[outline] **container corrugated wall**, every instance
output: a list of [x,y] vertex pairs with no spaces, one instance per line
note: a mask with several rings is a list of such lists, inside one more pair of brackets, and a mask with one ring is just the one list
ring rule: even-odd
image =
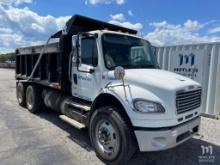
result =
[[[203,87],[202,113],[215,116],[220,116],[220,43],[205,43],[207,44],[202,44],[182,45],[174,46],[160,47],[156,49],[157,58],[161,69],[168,70],[173,72],[177,72],[176,71],[174,66],[178,65],[179,61],[176,59],[179,59],[179,56],[183,56],[183,60],[186,57],[187,66],[188,65],[190,57],[195,54],[195,60],[200,61],[194,65],[193,66],[197,65],[199,71],[198,74],[198,79],[194,79],[204,86]],[[194,59],[193,58],[193,62],[191,63],[194,64]],[[182,61],[180,63],[182,66]]]

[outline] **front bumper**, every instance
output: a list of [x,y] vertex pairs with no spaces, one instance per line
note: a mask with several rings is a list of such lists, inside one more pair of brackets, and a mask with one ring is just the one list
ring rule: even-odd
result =
[[175,147],[176,146],[187,140],[193,136],[194,134],[198,132],[201,118],[199,117],[196,118],[186,123],[181,124],[181,125],[170,128],[153,129],[141,130],[143,129],[137,130],[135,130],[135,133],[139,147],[140,151],[157,151],[164,150]]

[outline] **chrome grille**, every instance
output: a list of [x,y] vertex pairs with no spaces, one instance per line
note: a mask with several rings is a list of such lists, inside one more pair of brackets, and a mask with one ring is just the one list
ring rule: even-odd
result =
[[201,101],[202,89],[200,88],[195,90],[189,91],[178,91],[176,95],[176,102],[177,114],[180,114],[197,108],[200,107],[201,103]]

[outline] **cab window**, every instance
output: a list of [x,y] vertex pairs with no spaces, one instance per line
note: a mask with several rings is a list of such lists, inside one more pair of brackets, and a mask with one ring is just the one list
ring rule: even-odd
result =
[[83,38],[81,41],[81,63],[84,64],[94,66],[94,67],[97,66],[98,62],[98,54],[96,42],[95,38]]

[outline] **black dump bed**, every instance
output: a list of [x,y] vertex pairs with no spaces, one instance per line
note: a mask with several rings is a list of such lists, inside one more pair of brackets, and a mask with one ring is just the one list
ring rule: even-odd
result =
[[[33,80],[41,80],[50,82],[54,82],[58,81],[58,78],[56,72],[57,67],[58,63],[57,62],[57,58],[60,52],[58,43],[52,43],[54,44],[49,44],[46,48],[38,66],[33,76]],[[20,48],[16,50],[16,79],[21,80],[27,80],[31,73],[35,65],[44,46],[45,45],[41,45],[37,46],[23,48]]]
[[[71,86],[69,78],[69,57],[70,53],[71,49],[71,38],[66,36],[61,36],[60,41],[56,43],[48,44],[45,49],[43,54],[37,66],[37,62],[40,56],[41,52],[44,47],[44,45],[35,46],[23,48],[20,48],[16,50],[16,79],[19,80],[27,80],[33,82],[50,87],[53,87],[61,90],[68,93],[71,91]],[[32,77],[31,76],[32,72],[35,66],[36,65],[36,70],[32,73],[34,73]]]
[[125,32],[136,35],[137,31],[100,21],[78,15],[74,15],[66,24],[66,29],[63,31],[59,31],[50,37],[53,38],[58,38],[59,42],[51,44],[47,46],[41,59],[33,75],[30,80],[29,78],[32,73],[34,67],[37,62],[42,50],[44,45],[28,47],[24,48],[20,48],[16,50],[16,80],[26,80],[42,84],[47,86],[51,86],[55,84],[64,92],[71,92],[71,84],[69,78],[69,57],[72,50],[72,36],[80,33],[85,32],[96,30],[101,30],[108,29],[108,30]]

